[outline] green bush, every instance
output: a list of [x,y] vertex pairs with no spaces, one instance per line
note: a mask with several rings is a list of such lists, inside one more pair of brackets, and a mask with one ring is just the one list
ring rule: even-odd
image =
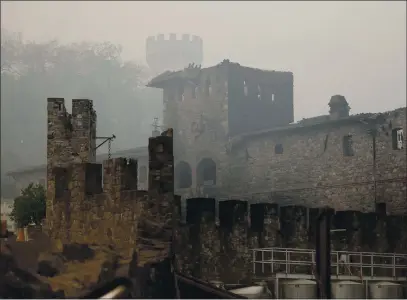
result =
[[29,186],[22,190],[21,195],[15,198],[12,211],[10,215],[12,220],[16,222],[17,226],[24,227],[34,222],[36,225],[40,225],[42,220],[45,218],[46,204],[46,192],[45,187],[39,184],[35,184],[31,183]]

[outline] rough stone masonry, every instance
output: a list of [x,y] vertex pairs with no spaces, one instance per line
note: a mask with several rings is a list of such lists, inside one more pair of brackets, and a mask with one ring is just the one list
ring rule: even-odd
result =
[[289,72],[267,71],[245,67],[226,60],[215,66],[203,69],[192,66],[176,72],[166,72],[151,80],[149,86],[163,89],[164,117],[164,126],[174,128],[174,143],[176,191],[184,199],[195,197],[215,197],[219,199],[241,199],[263,201],[288,205],[293,204],[317,207],[326,205],[338,210],[355,210],[373,212],[377,203],[385,203],[390,214],[407,214],[407,202],[406,107],[383,113],[368,113],[349,115],[350,106],[343,95],[333,95],[328,103],[329,114],[302,120],[294,124],[293,74]]
[[[55,250],[60,250],[62,245],[70,243],[112,245],[120,252],[134,253],[135,249],[140,259],[159,260],[169,257],[171,240],[175,242],[176,268],[183,273],[210,280],[220,279],[225,282],[250,282],[253,277],[251,263],[253,259],[251,249],[259,247],[291,247],[314,248],[314,227],[316,210],[308,207],[295,205],[283,206],[268,203],[231,200],[217,202],[211,198],[188,199],[186,225],[180,221],[180,203],[174,195],[173,141],[171,136],[158,136],[149,140],[149,191],[137,191],[137,162],[121,158],[104,161],[103,166],[93,163],[96,116],[90,100],[74,100],[72,116],[66,112],[63,99],[48,99],[48,159],[47,226]],[[334,228],[346,229],[344,234],[334,239],[334,248],[358,251],[396,252],[405,253],[407,248],[407,225],[405,216],[388,215],[384,209],[368,214],[345,209],[335,211]]]
[[[253,259],[258,261],[271,259],[270,253],[265,252],[263,258],[260,252],[254,253],[251,249],[282,247],[288,248],[315,249],[315,227],[318,209],[295,205],[283,206],[267,203],[252,203],[240,200],[227,200],[218,202],[213,199],[193,198],[187,200],[187,223],[180,223],[176,231],[176,242],[177,268],[183,272],[209,281],[213,280],[229,283],[243,283],[250,284],[257,278],[277,272],[285,273],[287,267],[294,273],[294,268],[303,268],[295,271],[305,274],[313,274],[312,266],[302,266],[294,265],[288,266],[284,263],[286,253],[279,253],[273,258],[283,261],[271,270],[270,265],[262,266],[258,263],[256,269],[253,268]],[[356,211],[335,211],[332,223],[332,229],[343,229],[332,235],[332,250],[341,251],[392,253],[398,253],[402,254],[407,252],[407,217],[399,215],[387,215],[384,205],[379,205],[377,213],[364,213]],[[397,268],[394,275],[390,269],[377,269],[373,271],[375,276],[403,277],[407,275],[406,271]],[[372,257],[374,264],[390,264],[392,258]],[[350,270],[340,270],[341,274],[350,274],[342,272],[350,272],[354,275],[360,275],[360,268],[352,266]],[[291,259],[301,259],[301,254],[291,254]],[[397,264],[407,264],[407,256]],[[310,258],[306,255],[305,260]]]
[[124,158],[109,159],[100,164],[95,163],[96,114],[93,108],[91,100],[77,99],[72,101],[72,114],[67,113],[63,99],[48,98],[48,133],[47,152],[48,158],[46,228],[51,239],[54,250],[61,250],[64,244],[76,243],[87,244],[109,245],[121,252],[130,254],[135,250],[143,252],[147,248],[159,257],[168,252],[172,229],[171,223],[174,206],[172,137],[162,136],[149,139],[149,191],[141,191],[137,189],[137,161]]

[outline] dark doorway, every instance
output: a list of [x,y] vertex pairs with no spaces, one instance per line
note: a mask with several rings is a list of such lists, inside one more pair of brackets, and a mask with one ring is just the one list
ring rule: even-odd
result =
[[207,186],[216,185],[216,164],[212,159],[208,158],[203,158],[199,163],[197,167],[197,184]]
[[192,173],[190,165],[186,162],[182,161],[177,164],[177,165],[175,169],[175,176],[176,188],[187,188],[191,187],[192,183]]

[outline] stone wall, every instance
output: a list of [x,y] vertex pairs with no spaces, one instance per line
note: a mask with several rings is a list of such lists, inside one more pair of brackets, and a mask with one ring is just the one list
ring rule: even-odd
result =
[[[53,168],[53,174],[48,185],[48,189],[52,189],[55,197],[46,201],[52,201],[52,219],[46,214],[50,238],[54,241],[57,248],[65,244],[75,243],[113,245],[119,249],[127,249],[134,246],[137,235],[137,222],[142,211],[143,202],[147,192],[139,191],[132,183],[137,177],[137,173],[132,173],[134,162],[121,158],[104,161],[102,174],[102,165],[89,163],[73,164],[66,168],[58,167]],[[53,192],[48,190],[49,195]]]
[[[404,135],[404,149],[393,149],[392,130],[402,128],[406,133],[406,107],[389,112],[376,115],[357,115],[342,119],[320,123],[308,126],[295,126],[247,135],[233,141],[227,167],[220,171],[220,189],[227,195],[237,195],[251,199],[267,199],[273,202],[289,204],[299,204],[316,207],[326,205],[338,210],[374,211],[375,203],[386,203],[389,212],[393,214],[407,213],[406,174],[406,135]],[[344,152],[344,136],[352,136],[352,154],[348,157]],[[376,137],[371,136],[372,128],[377,130]]]
[[[406,107],[384,113],[374,114],[370,113],[338,117],[334,113],[289,125],[292,107],[292,74],[288,72],[265,72],[225,61],[218,65],[206,69],[192,68],[159,76],[149,85],[164,89],[164,125],[174,127],[175,153],[175,191],[184,199],[195,197],[205,197],[259,199],[277,203],[317,206],[326,205],[339,210],[374,211],[376,203],[386,203],[390,213],[407,213],[406,174],[407,165],[406,152]],[[393,149],[392,133],[395,128],[404,129],[404,149]],[[352,143],[349,156],[343,152],[346,137]],[[203,173],[214,173],[209,180],[199,180]],[[275,114],[280,115],[282,119],[274,118]],[[285,119],[286,123],[278,122]],[[215,172],[205,172],[209,169]]]
[[146,242],[148,245],[160,243],[165,246],[158,247],[163,251],[167,251],[171,234],[167,231],[171,222],[174,205],[173,186],[174,182],[173,167],[173,138],[165,135],[149,139],[149,161],[145,176],[148,176],[148,191],[138,190],[138,164],[136,160],[123,158],[108,159],[101,164],[94,163],[95,159],[96,116],[90,100],[73,101],[73,116],[66,113],[62,99],[48,99],[49,118],[48,155],[46,230],[52,241],[54,250],[60,250],[64,244],[76,243],[85,244],[110,245],[119,251],[131,253],[136,247],[140,250]]
[[[162,125],[174,128],[176,171],[176,190],[181,194],[187,192],[194,195],[200,195],[203,184],[199,178],[205,168],[205,162],[209,161],[219,166],[228,162],[228,151],[227,144],[230,137],[244,132],[262,129],[280,125],[288,125],[293,119],[293,73],[287,72],[265,71],[244,67],[226,60],[213,67],[202,69],[192,66],[178,72],[165,73],[152,80],[149,86],[163,88],[164,120]],[[179,184],[179,179],[178,165],[187,165],[192,171],[190,185]]]
[[[315,249],[315,227],[318,209],[301,206],[280,206],[268,203],[253,203],[237,200],[216,201],[212,199],[193,198],[188,200],[186,224],[180,224],[177,229],[176,238],[177,267],[186,274],[190,274],[208,280],[219,280],[226,283],[251,282],[253,266],[253,254],[251,249],[256,248],[278,247]],[[333,217],[332,224],[332,229],[345,229],[344,232],[336,232],[332,234],[332,250],[361,251],[387,253],[407,253],[407,218],[403,216],[388,216],[383,210],[377,213],[363,213],[355,211],[336,211]],[[286,265],[282,265],[273,271],[285,272]],[[301,271],[311,274],[312,270],[309,268]],[[257,268],[257,275],[262,275],[261,268]],[[381,274],[381,276],[389,276],[392,274]],[[260,256],[255,260],[261,260]],[[286,257],[280,257],[283,261]]]

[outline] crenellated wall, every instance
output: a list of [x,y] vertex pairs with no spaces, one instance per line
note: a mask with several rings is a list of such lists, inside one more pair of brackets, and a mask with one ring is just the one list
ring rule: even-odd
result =
[[[131,253],[136,247],[141,249],[147,237],[150,245],[157,239],[168,247],[171,236],[174,204],[173,185],[174,180],[173,169],[173,139],[168,136],[160,136],[149,139],[148,155],[149,159],[148,181],[149,191],[138,190],[138,164],[136,160],[124,158],[116,158],[105,160],[102,165],[95,162],[96,114],[92,107],[92,100],[74,100],[72,114],[67,113],[63,99],[48,99],[48,156],[46,230],[51,239],[54,250],[60,250],[64,244],[76,243],[85,244],[112,245],[116,250]],[[151,235],[155,229],[155,234]]]
[[[177,230],[176,240],[177,267],[184,272],[208,280],[219,280],[227,283],[250,282],[253,268],[252,264],[253,258],[251,249],[277,247],[292,248],[315,249],[315,226],[319,208],[309,208],[302,206],[284,206],[280,207],[276,204],[264,203],[250,203],[246,201],[228,200],[218,202],[214,199],[193,198],[187,200],[187,209],[186,224],[180,224]],[[390,253],[407,253],[407,216],[387,216],[383,205],[378,208],[378,213],[363,213],[355,211],[335,211],[332,222],[332,229],[346,229],[332,233],[332,250],[339,250]],[[295,266],[295,268],[303,268],[302,272],[311,274],[312,270],[307,267]],[[280,271],[285,272],[285,264]]]
[[134,182],[137,183],[137,162],[121,158],[108,160],[103,163],[103,173],[101,164],[83,163],[71,165],[67,167],[54,167],[48,187],[54,191],[47,191],[55,197],[49,200],[53,210],[52,219],[47,216],[50,237],[54,240],[57,248],[63,244],[74,243],[99,244],[114,245],[119,248],[127,248],[135,245],[137,226],[137,221],[142,210],[144,198],[148,193],[147,191],[138,191]]
[[200,36],[185,34],[177,37],[177,34],[172,33],[166,36],[163,34],[159,34],[156,36],[149,36],[146,40],[146,61],[150,68],[156,75],[166,71],[172,71],[186,67],[189,63],[194,63],[198,65],[202,64],[203,58],[203,41]]

